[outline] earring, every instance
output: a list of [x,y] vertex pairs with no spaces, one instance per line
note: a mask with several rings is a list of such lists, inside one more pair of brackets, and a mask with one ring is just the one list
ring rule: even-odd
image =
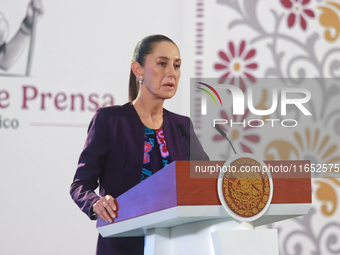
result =
[[139,85],[141,86],[143,81],[143,77],[140,77],[139,80]]

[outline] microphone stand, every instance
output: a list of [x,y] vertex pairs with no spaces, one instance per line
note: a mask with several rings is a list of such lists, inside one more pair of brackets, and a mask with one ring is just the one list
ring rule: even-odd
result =
[[227,135],[217,123],[215,126],[215,128],[223,137],[227,139],[231,146],[235,154],[237,154],[237,153],[233,146],[231,142],[228,138]]

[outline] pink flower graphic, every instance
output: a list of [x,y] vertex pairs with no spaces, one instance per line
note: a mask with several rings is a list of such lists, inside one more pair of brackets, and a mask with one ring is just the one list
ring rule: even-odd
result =
[[229,52],[228,54],[223,51],[219,51],[219,57],[222,59],[223,63],[218,63],[214,65],[215,69],[220,70],[225,70],[226,71],[220,79],[218,83],[223,84],[228,77],[232,78],[230,84],[234,85],[234,79],[237,78],[239,79],[240,87],[243,92],[246,90],[245,84],[244,83],[243,78],[247,78],[253,83],[255,82],[255,78],[249,71],[253,70],[257,68],[257,64],[253,62],[252,58],[255,56],[256,50],[252,49],[248,51],[245,51],[246,44],[244,40],[240,43],[238,51],[237,51],[235,46],[233,42],[229,42]]
[[291,11],[288,17],[288,27],[292,27],[295,24],[296,18],[300,18],[300,25],[303,30],[306,30],[307,26],[307,25],[306,21],[304,17],[310,16],[308,17],[314,18],[314,12],[310,9],[308,9],[306,5],[311,1],[309,0],[281,0],[281,4],[286,8],[291,10]]
[[162,128],[160,129],[155,131],[158,143],[159,143],[160,147],[161,156],[164,158],[168,157],[169,155],[169,154],[164,137],[163,129]]
[[143,164],[150,162],[150,157],[149,152],[150,152],[152,148],[152,143],[150,142],[146,142],[145,140],[144,145],[144,157]]
[[[246,128],[241,125],[233,125],[232,127],[228,125],[220,125],[220,126],[227,134],[229,138],[233,143],[236,142],[240,145],[244,153],[253,153],[252,149],[246,144],[250,142],[253,143],[257,143],[260,141],[260,137],[256,134],[251,133],[253,127],[247,125],[247,121],[245,121],[246,125]],[[249,109],[246,109],[244,115],[233,115],[233,122],[242,122],[245,120],[249,113]],[[222,109],[220,114],[222,119],[227,119],[230,124],[230,120],[228,117],[227,113],[223,110]],[[213,141],[218,141],[225,140],[225,138],[218,134],[213,137]],[[258,121],[253,121],[251,125],[256,126],[260,125]]]

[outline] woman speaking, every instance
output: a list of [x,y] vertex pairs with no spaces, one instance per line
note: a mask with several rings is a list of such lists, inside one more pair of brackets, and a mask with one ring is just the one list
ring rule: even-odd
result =
[[[94,220],[98,217],[107,222],[112,222],[116,215],[117,205],[114,199],[147,178],[173,161],[184,160],[194,159],[199,160],[209,160],[192,129],[192,125],[189,118],[170,112],[163,108],[164,100],[172,98],[176,93],[180,76],[181,59],[179,50],[175,43],[167,37],[162,35],[152,35],[142,39],[136,46],[131,67],[129,90],[129,102],[121,106],[114,106],[98,109],[89,126],[88,133],[84,148],[80,156],[77,170],[70,191],[72,198],[80,208],[90,219]],[[99,234],[97,246],[97,255],[114,254],[143,254],[144,246],[144,237],[130,237],[102,238]],[[182,137],[183,128],[189,136]],[[93,191],[99,186],[99,196]],[[188,151],[186,143],[191,145],[192,150]]]

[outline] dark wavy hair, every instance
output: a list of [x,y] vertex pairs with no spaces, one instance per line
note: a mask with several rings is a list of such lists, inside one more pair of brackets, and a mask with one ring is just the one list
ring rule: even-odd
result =
[[[146,58],[146,56],[153,53],[154,48],[156,44],[161,42],[166,41],[170,42],[177,46],[171,39],[163,35],[157,34],[153,35],[151,35],[144,38],[140,41],[138,43],[136,47],[135,48],[133,56],[133,61],[135,61],[139,63],[142,67],[144,67]],[[138,94],[139,90],[139,85],[137,77],[136,77],[131,68],[130,74],[129,87],[129,100],[131,101],[135,100]]]

